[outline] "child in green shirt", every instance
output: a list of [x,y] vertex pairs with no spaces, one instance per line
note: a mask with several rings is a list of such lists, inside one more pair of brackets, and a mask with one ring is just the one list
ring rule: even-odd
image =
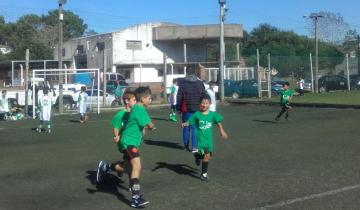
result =
[[[131,109],[132,106],[136,104],[136,101],[135,96],[133,92],[127,91],[123,96],[123,102],[125,106],[125,107],[115,114],[115,115],[112,119],[111,124],[113,128],[112,130],[113,134],[114,135],[113,140],[118,146],[119,151],[122,152],[122,150],[120,150],[120,137],[123,131],[128,120]],[[127,159],[124,158],[124,161],[118,161],[114,163],[110,164],[103,160],[99,162],[97,171],[96,180],[99,185],[103,179],[104,176],[109,170],[118,172],[119,177],[123,175],[121,174],[125,172],[129,174],[130,174],[130,170],[129,169],[130,165]]]
[[223,120],[223,116],[216,112],[208,111],[211,104],[211,99],[209,95],[204,95],[200,101],[200,111],[195,112],[188,121],[182,124],[183,127],[191,125],[195,125],[197,127],[198,143],[198,152],[194,154],[196,164],[200,166],[200,161],[202,164],[202,172],[199,178],[203,181],[209,181],[208,174],[208,165],[212,155],[214,149],[213,140],[213,126],[216,124],[219,129],[220,135],[223,139],[229,138],[223,127],[221,123]]
[[130,113],[129,118],[124,131],[122,132],[120,144],[120,149],[124,154],[124,158],[130,162],[131,168],[130,183],[132,195],[131,207],[139,208],[149,203],[150,202],[141,197],[140,192],[140,184],[139,180],[141,171],[141,164],[139,150],[143,136],[144,128],[147,128],[151,130],[156,129],[150,118],[145,108],[146,107],[151,104],[152,99],[151,96],[151,91],[149,87],[140,87],[135,90],[135,94],[137,102],[132,108]]
[[290,89],[289,88],[289,82],[285,82],[283,85],[283,89],[280,93],[280,104],[282,107],[280,113],[276,116],[275,121],[279,121],[280,117],[285,113],[285,119],[288,119],[289,115],[289,111],[292,107],[290,105],[290,101],[293,95],[294,95],[294,91]]

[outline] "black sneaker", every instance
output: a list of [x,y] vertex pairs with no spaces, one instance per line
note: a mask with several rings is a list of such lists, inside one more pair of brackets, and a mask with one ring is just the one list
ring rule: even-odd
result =
[[132,197],[131,207],[136,208],[140,208],[150,203],[149,202],[149,201],[146,200],[139,195],[136,195]]
[[275,122],[278,122],[279,121],[279,117],[276,117],[275,120]]
[[194,153],[195,163],[198,167],[199,166],[201,162],[202,157],[201,157],[200,153],[196,152],[198,153]]
[[96,182],[99,184],[102,180],[104,175],[108,170],[109,169],[108,164],[104,161],[100,161],[98,165],[96,177]]
[[202,181],[210,181],[209,177],[206,175],[205,177],[203,173],[202,175],[201,173],[200,178]]

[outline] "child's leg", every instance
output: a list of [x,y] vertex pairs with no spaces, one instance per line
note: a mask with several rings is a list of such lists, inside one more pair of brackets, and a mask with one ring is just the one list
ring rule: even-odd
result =
[[43,128],[44,121],[42,120],[40,120],[39,123],[37,130],[36,128],[37,132],[41,132]]
[[210,153],[206,153],[203,158],[202,161],[202,169],[201,178],[202,180],[206,180],[208,179],[207,175],[208,169],[209,160],[211,159],[211,155]]
[[[183,143],[185,148],[188,149],[189,149],[189,145],[190,133],[190,127],[188,126],[183,128]],[[189,114],[185,112],[186,113],[182,113],[182,121],[183,123],[187,121],[189,118]]]
[[283,115],[286,110],[285,106],[283,106],[280,112],[275,119],[277,120]]

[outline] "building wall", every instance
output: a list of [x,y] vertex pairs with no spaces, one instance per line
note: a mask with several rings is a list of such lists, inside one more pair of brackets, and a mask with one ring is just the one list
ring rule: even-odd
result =
[[[158,64],[163,62],[163,52],[156,47],[153,43],[152,38],[152,31],[153,27],[159,26],[161,23],[147,23],[133,26],[121,31],[113,32],[113,60],[115,65],[132,64]],[[141,49],[131,49],[126,45],[132,41],[140,42],[141,46]]]

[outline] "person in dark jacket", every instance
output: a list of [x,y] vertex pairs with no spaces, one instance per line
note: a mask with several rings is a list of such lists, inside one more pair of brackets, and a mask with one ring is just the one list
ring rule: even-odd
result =
[[[205,88],[203,83],[198,77],[192,74],[191,69],[188,69],[190,74],[184,78],[179,79],[178,83],[179,87],[177,95],[177,110],[182,113],[182,123],[187,122],[194,112],[199,111],[200,100],[203,95],[206,94]],[[185,149],[193,152],[197,152],[197,142],[196,127],[194,126],[183,127],[183,141]],[[189,147],[190,137],[191,132],[191,148]]]

